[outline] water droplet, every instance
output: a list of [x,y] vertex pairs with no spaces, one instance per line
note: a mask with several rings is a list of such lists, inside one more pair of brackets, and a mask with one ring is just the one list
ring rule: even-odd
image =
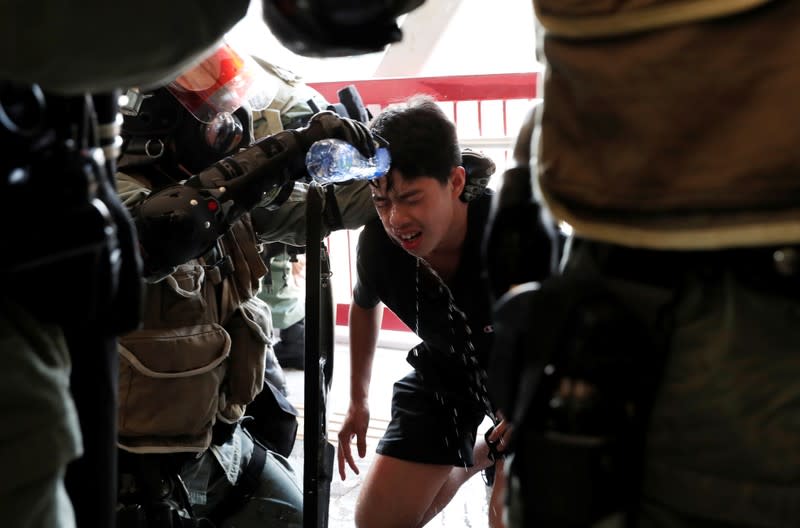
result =
[[[447,317],[450,322],[450,333],[453,337],[453,342],[457,343],[463,340],[465,346],[460,352],[460,357],[467,370],[466,384],[469,395],[482,405],[487,416],[494,418],[493,410],[486,394],[485,380],[487,379],[486,371],[481,365],[476,353],[476,349],[471,340],[472,331],[466,313],[459,309],[450,290],[435,270],[423,259],[417,258],[416,263],[417,313],[416,330],[419,335],[419,327],[420,297],[422,278],[422,273],[427,273],[438,285],[438,295],[447,295],[448,310]],[[457,351],[452,343],[448,347],[449,355],[454,356]],[[463,324],[460,328],[455,324],[456,313]],[[436,393],[436,399],[445,404],[444,399]],[[430,289],[426,288],[427,296],[431,298]],[[475,386],[480,387],[477,392]],[[463,332],[459,329],[463,327]]]

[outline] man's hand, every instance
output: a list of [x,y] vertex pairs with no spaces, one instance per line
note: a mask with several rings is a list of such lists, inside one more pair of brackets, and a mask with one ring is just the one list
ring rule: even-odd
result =
[[499,454],[504,455],[509,445],[512,431],[512,426],[507,420],[503,419],[496,425],[492,428],[491,433],[488,434],[486,438],[488,444],[493,447],[491,449]]
[[339,446],[337,454],[339,473],[342,480],[346,479],[345,461],[357,476],[359,474],[359,470],[356,464],[351,451],[351,443],[354,436],[356,437],[359,458],[364,458],[366,455],[366,434],[370,417],[369,408],[366,401],[359,403],[351,401],[341,429],[338,434]]

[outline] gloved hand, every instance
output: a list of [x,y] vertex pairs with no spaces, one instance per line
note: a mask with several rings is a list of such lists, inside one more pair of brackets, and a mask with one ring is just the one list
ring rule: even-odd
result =
[[497,193],[493,198],[492,208],[484,242],[484,257],[493,296],[497,300],[512,286],[529,282],[540,282],[556,271],[559,245],[556,225],[545,208],[541,207],[534,197],[530,164],[530,147],[534,123],[535,111],[531,111],[524,122],[515,145],[514,156],[516,165],[505,172]]
[[378,136],[372,134],[364,123],[340,116],[330,111],[323,111],[314,115],[310,120],[307,126],[296,131],[300,142],[300,147],[303,153],[307,152],[311,145],[318,140],[329,138],[340,139],[356,147],[363,156],[370,158],[375,155],[376,149],[380,146],[387,146],[387,142]]

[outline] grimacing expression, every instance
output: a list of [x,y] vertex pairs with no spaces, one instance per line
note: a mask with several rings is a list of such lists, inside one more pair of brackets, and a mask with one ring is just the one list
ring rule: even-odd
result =
[[380,178],[372,189],[372,196],[377,212],[388,235],[410,254],[423,258],[428,256],[446,240],[453,220],[454,208],[463,187],[463,169],[456,167],[453,171],[461,170],[460,178],[451,176],[444,185],[433,177],[422,176],[409,180],[405,179],[397,169],[392,170],[392,188],[387,191],[387,177]]

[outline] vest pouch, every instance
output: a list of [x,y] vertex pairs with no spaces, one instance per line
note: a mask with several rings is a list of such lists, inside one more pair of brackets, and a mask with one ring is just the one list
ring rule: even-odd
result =
[[265,303],[257,298],[250,298],[241,305],[239,309],[230,318],[225,327],[231,339],[231,349],[229,361],[227,400],[227,404],[240,405],[248,405],[263,388],[267,350],[271,348],[272,324],[269,309]]
[[536,496],[536,500],[528,500],[523,507],[526,526],[573,527],[589,527],[613,517],[623,515],[628,505],[627,500],[630,495],[627,458],[623,444],[615,437],[587,437],[554,433],[526,432],[523,436],[526,448],[516,451],[510,465],[511,478],[522,483],[524,489],[522,495],[513,497],[513,501]]
[[[594,246],[577,241],[571,247],[568,264],[561,275],[552,276],[540,284],[530,283],[518,286],[499,300],[494,313],[496,335],[490,357],[488,384],[493,403],[515,424],[514,457],[510,465],[512,478],[517,484],[513,500],[525,517],[522,526],[587,527],[632,514],[639,503],[645,433],[666,353],[664,310],[672,298],[672,290],[654,280],[652,285],[642,280],[656,269],[671,270],[661,253],[654,253],[652,262],[628,257],[622,261],[640,274],[635,278],[602,276],[594,270],[609,256],[597,244],[597,254],[590,252]],[[576,381],[584,381],[588,389],[580,395]]]
[[149,285],[146,297],[145,328],[158,327],[168,325],[172,327],[189,327],[201,324],[213,322],[209,320],[209,313],[215,313],[217,309],[210,279],[205,269],[195,261],[177,266],[175,271],[158,283]]
[[220,387],[226,371],[225,360],[230,352],[231,340],[222,327],[213,323],[173,329],[140,330],[120,340],[119,413],[119,441],[121,446],[133,451],[157,450],[201,451],[207,448],[211,439],[211,430],[220,406]]

